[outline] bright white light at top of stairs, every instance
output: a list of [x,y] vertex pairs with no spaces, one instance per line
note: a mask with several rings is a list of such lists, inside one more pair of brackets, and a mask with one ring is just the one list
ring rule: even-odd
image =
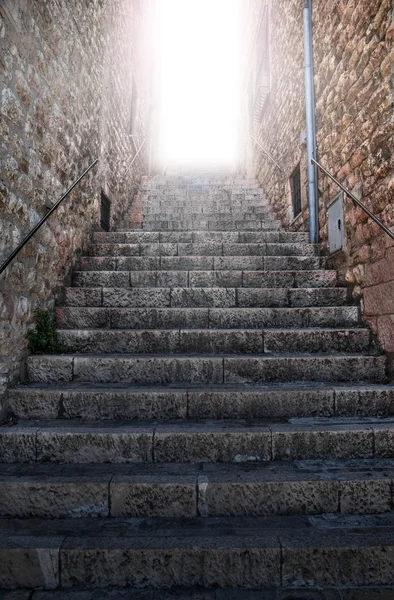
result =
[[229,163],[234,161],[239,150],[237,138],[239,129],[240,65],[240,0],[158,0],[155,37],[158,69],[158,98],[159,150],[160,158],[168,163]]

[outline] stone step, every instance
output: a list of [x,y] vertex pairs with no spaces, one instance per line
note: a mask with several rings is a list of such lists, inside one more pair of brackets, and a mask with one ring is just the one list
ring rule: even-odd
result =
[[113,243],[128,244],[161,243],[202,243],[214,241],[229,243],[297,243],[299,242],[308,243],[309,235],[305,232],[274,231],[246,232],[230,231],[226,232],[220,231],[179,231],[173,232],[169,231],[155,232],[134,231],[122,232],[117,231],[115,232],[95,232],[93,235],[93,242],[100,244],[108,244]]
[[134,225],[131,221],[129,226],[124,228],[120,227],[119,231],[137,230],[141,229],[149,231],[163,231],[167,230],[178,231],[199,231],[203,230],[222,231],[274,231],[282,229],[282,223],[278,220],[269,221],[256,219],[250,220],[230,220],[225,221],[206,218],[198,220],[192,221],[184,219],[155,221],[148,222],[145,218],[142,225]]
[[367,382],[384,383],[386,379],[386,356],[343,354],[282,354],[278,356],[252,355],[237,356],[225,355],[186,355],[166,356],[154,354],[150,355],[115,354],[110,355],[31,355],[26,360],[28,383],[126,383],[138,385],[220,384],[253,384],[273,381],[288,382],[294,381],[347,382]]
[[317,253],[317,247],[311,244],[299,243],[265,243],[257,244],[227,243],[210,241],[212,242],[194,243],[168,243],[124,244],[92,244],[89,248],[89,255],[96,257],[104,257],[109,256],[113,257],[142,256],[253,256],[257,255],[274,257],[287,256],[315,256]]
[[[245,207],[242,209],[234,207],[227,207],[224,205],[221,210],[213,207],[203,207],[201,204],[196,206],[177,207],[171,210],[170,207],[153,205],[144,206],[140,212],[144,221],[170,221],[180,218],[192,222],[209,219],[226,222],[255,220],[268,221],[277,220],[276,214],[264,207]],[[134,213],[129,213],[128,218],[132,218]]]
[[[217,219],[224,214],[226,218],[230,215],[237,214],[237,219],[247,213],[257,215],[275,215],[269,203],[252,200],[235,201],[221,200],[208,200],[202,202],[192,203],[188,200],[184,201],[173,201],[159,200],[151,201],[143,206],[142,212],[143,216],[159,214],[172,215],[166,218],[172,219],[173,215],[201,215],[205,214],[210,215],[218,215]],[[131,211],[128,216],[132,215]]]
[[[181,519],[142,518],[26,520],[22,523],[17,519],[4,520],[0,540],[0,553],[2,568],[0,584],[3,589],[26,588],[32,589],[77,588],[122,588],[127,595],[128,588],[159,588],[161,600],[167,598],[164,590],[178,586],[198,586],[212,590],[219,588],[246,588],[299,586],[299,594],[293,598],[307,597],[308,588],[320,586],[382,586],[394,584],[392,557],[394,550],[394,531],[392,515],[375,515],[367,516],[339,515],[331,520],[323,516],[238,517],[217,517]],[[204,590],[200,589],[200,598],[206,598]],[[238,597],[219,595],[220,599]]]
[[214,588],[206,589],[202,591],[200,587],[180,587],[170,590],[166,589],[114,588],[87,590],[75,589],[34,591],[33,597],[30,590],[23,590],[19,592],[3,592],[2,600],[69,600],[125,600],[176,600],[294,600],[298,599],[317,600],[392,600],[394,596],[394,586],[364,587],[332,587],[328,588],[312,587],[303,588],[286,586],[278,588],[255,588],[251,590],[245,589],[224,588],[220,589]]
[[[65,288],[64,305],[68,307],[108,307],[119,308],[123,307],[154,308],[174,307],[181,308],[209,307],[218,308],[247,307],[247,308],[328,307],[336,308],[346,304],[348,300],[348,290],[344,288],[218,288],[91,288],[74,288]],[[342,323],[342,315],[347,315],[353,323],[358,307],[344,307],[343,312],[337,312],[338,324]],[[64,312],[64,308],[58,308],[58,317],[61,323],[71,312]],[[329,314],[324,310],[325,315]]]
[[[122,329],[164,329],[168,328],[209,329],[249,329],[278,328],[278,336],[282,336],[280,328],[292,329],[297,328],[344,328],[357,326],[359,322],[359,314],[358,307],[293,308],[181,308],[177,307],[165,308],[100,308],[66,307],[57,309],[57,323],[63,329],[99,329],[103,328]],[[180,297],[180,304],[185,303],[183,293]],[[176,295],[172,300],[176,306],[177,302]],[[117,301],[115,296],[111,301]]]
[[[228,329],[233,324],[228,322],[220,324],[227,329],[176,329],[176,319],[172,329],[67,329],[59,330],[60,341],[64,345],[66,353],[111,354],[115,353],[150,354],[184,354],[188,353],[203,354],[240,354],[307,353],[320,353],[331,352],[354,353],[367,351],[371,346],[370,333],[369,329],[325,329],[321,328],[285,329]],[[133,323],[125,323],[131,327]],[[152,327],[155,323],[149,323]]]
[[394,461],[386,459],[278,462],[251,464],[217,464],[203,463],[196,465],[167,463],[157,464],[152,463],[129,465],[103,464],[60,465],[55,463],[45,464],[0,465],[0,517],[17,518],[72,518],[95,517],[127,518],[162,517],[168,518],[277,516],[281,515],[366,514],[388,513],[392,511],[394,475]]
[[180,256],[159,256],[89,256],[80,258],[80,271],[151,271],[155,270],[166,271],[206,271],[210,270],[217,271],[229,271],[233,270],[252,271],[260,271],[319,270],[325,267],[325,258],[314,256],[259,256],[255,255],[249,256],[194,256],[188,255]]
[[233,270],[229,271],[219,270],[162,271],[157,270],[127,271],[75,271],[73,275],[73,284],[78,287],[90,287],[149,288],[153,287],[188,288],[277,288],[316,288],[333,287],[337,285],[337,271],[321,270],[261,271],[253,271]]
[[233,385],[214,385],[184,388],[180,387],[140,387],[104,385],[81,386],[69,384],[21,386],[10,390],[8,396],[10,410],[21,419],[96,419],[123,420],[220,419],[280,419],[298,417],[376,417],[394,416],[394,387],[383,385],[333,384],[314,383],[298,384]]
[[22,421],[18,425],[0,428],[0,458],[3,463],[171,463],[242,463],[275,461],[369,459],[393,458],[394,419],[360,418],[294,419],[290,422],[250,421],[204,421],[138,422],[62,420],[46,421]]

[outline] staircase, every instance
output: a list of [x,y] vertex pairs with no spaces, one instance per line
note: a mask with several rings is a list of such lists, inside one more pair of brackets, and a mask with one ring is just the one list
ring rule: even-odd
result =
[[337,287],[336,273],[327,269],[317,247],[308,244],[307,234],[283,231],[256,181],[221,176],[206,178],[199,176],[145,179],[127,220],[117,232],[97,233],[57,311],[61,339],[69,351],[63,355],[31,355],[27,361],[27,384],[10,391],[10,408],[19,418],[18,425],[0,428],[0,589],[23,589],[17,599],[33,595],[33,599],[95,600],[108,598],[229,600],[324,600],[387,600],[394,597],[394,562],[394,388],[386,384],[386,359],[374,346],[370,331],[361,324],[359,308],[350,302],[347,288]]

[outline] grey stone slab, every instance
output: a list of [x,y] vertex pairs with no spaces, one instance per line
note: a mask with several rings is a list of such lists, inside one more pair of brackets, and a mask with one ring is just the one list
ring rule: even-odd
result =
[[227,241],[229,243],[234,243],[238,241],[239,237],[238,232],[232,232],[211,231],[207,232],[192,232],[193,239],[193,243],[204,243],[212,241],[217,242],[223,242]]
[[213,469],[209,472],[204,471],[204,482],[199,497],[199,504],[200,512],[206,516],[243,516],[300,515],[330,513],[338,511],[339,487],[338,481],[324,480],[311,476],[307,478],[293,473],[289,474],[279,472],[278,475],[272,474],[268,477],[264,471],[257,471],[234,474],[230,469],[227,476],[222,473],[218,476]]
[[152,287],[154,288],[138,288],[134,289],[114,288],[103,288],[103,305],[109,307],[117,308],[128,307],[144,308],[153,307],[166,307],[170,306],[171,298],[171,292],[169,289]]
[[392,511],[392,477],[384,474],[374,477],[373,473],[354,473],[351,477],[347,474],[340,478],[340,511],[344,514],[372,514],[388,512]]
[[279,236],[280,236],[279,232],[272,231],[250,232],[244,232],[240,231],[239,234],[238,239],[240,243],[248,243],[246,244],[253,243],[275,243],[279,241]]
[[243,281],[242,286],[245,287],[258,288],[260,287],[265,288],[285,288],[294,287],[294,273],[282,271],[283,272],[248,271],[243,272]]
[[339,416],[343,415],[366,416],[389,416],[394,414],[394,387],[389,387],[365,386],[352,389],[335,388],[335,392],[336,414]]
[[140,232],[127,232],[123,234],[125,239],[125,243],[136,244],[141,244],[160,243],[160,234],[157,232],[144,232],[138,231]]
[[313,288],[335,286],[337,282],[337,275],[336,271],[321,270],[309,271],[295,271],[295,287],[303,288],[301,287]]
[[175,256],[173,257],[162,257],[161,259],[160,268],[163,270],[176,270],[193,271],[199,270],[203,271],[213,269],[214,257],[210,256]]
[[272,589],[247,590],[245,589],[241,590],[239,589],[224,589],[216,591],[216,600],[277,600],[277,591]]
[[272,256],[276,257],[281,256],[315,256],[317,252],[318,247],[312,244],[309,244],[297,242],[284,242],[280,243],[270,243],[266,244],[265,251],[266,256]]
[[111,516],[118,517],[197,517],[197,505],[196,476],[177,476],[164,474],[160,476],[156,475],[135,476],[115,475],[110,483]]
[[188,285],[195,288],[214,287],[231,288],[242,287],[243,276],[242,271],[190,271],[189,274]]
[[60,410],[60,394],[48,392],[47,390],[33,388],[28,386],[22,386],[8,391],[8,401],[10,410],[21,419],[31,419],[44,417],[50,419],[57,418]]
[[252,271],[257,271],[264,268],[263,258],[260,256],[214,256],[214,269],[224,271],[238,270],[245,271],[247,270]]
[[305,288],[301,289],[289,289],[289,297],[290,305],[295,307],[314,306],[328,306],[332,305],[334,306],[346,304],[348,292],[346,288]]
[[360,316],[358,307],[354,306],[346,306],[330,307],[308,307],[309,319],[309,327],[346,327],[358,326],[360,323]]
[[342,597],[341,600],[392,600],[394,597],[394,588],[390,586],[390,588],[374,588],[370,587],[362,589],[341,589],[340,592]]
[[252,329],[256,328],[261,329],[267,327],[281,327],[285,326],[296,327],[303,327],[307,325],[309,315],[306,309],[296,309],[254,308],[230,308],[226,309],[210,309],[209,315],[210,319],[210,327],[225,328],[248,328]]
[[67,306],[81,307],[94,306],[102,306],[102,292],[101,288],[74,288],[66,288],[65,291],[64,304]]
[[384,357],[352,355],[325,355],[299,356],[297,357],[283,355],[279,357],[272,357],[224,358],[224,371],[225,383],[261,383],[269,381],[310,381],[359,382],[360,380],[376,382],[382,382],[385,377],[385,361]]
[[0,587],[4,589],[21,588],[39,588],[54,589],[58,587],[60,582],[60,572],[59,553],[63,538],[58,536],[46,537],[42,536],[38,537],[18,535],[9,537],[0,536]]
[[162,288],[167,286],[164,284],[158,283],[158,279],[159,271],[131,271],[129,274],[129,284],[131,288],[148,288],[157,287]]
[[203,328],[208,327],[209,319],[209,313],[208,308],[150,308],[144,309],[141,308],[137,309],[120,309],[116,310],[111,313],[111,327],[118,329],[135,328],[153,329],[158,328]]
[[178,271],[161,271],[157,273],[157,286],[162,287],[188,287],[189,272],[180,270]]
[[227,243],[226,243],[223,243],[223,255],[226,256],[255,256],[253,255],[262,256],[265,254],[266,244],[262,243],[262,244]]
[[394,458],[394,427],[388,423],[389,424],[381,424],[381,425],[377,424],[372,426],[374,434],[375,444],[375,456],[378,458]]
[[271,434],[268,427],[263,426],[240,424],[223,424],[219,423],[213,424],[193,424],[185,423],[182,428],[170,425],[161,425],[156,428],[154,439],[154,452],[155,462],[246,462],[271,460]]
[[30,590],[15,590],[11,591],[0,591],[0,600],[30,600],[32,593]]
[[95,590],[57,590],[52,592],[44,591],[35,591],[33,596],[34,600],[154,600],[154,596],[155,592],[152,590],[140,590],[127,588],[125,589]]
[[63,383],[72,381],[73,377],[73,356],[43,355],[30,355],[26,361],[27,373],[28,379],[30,383]]
[[4,463],[25,462],[35,462],[36,458],[36,434],[39,428],[36,424],[26,424],[10,426],[0,426],[0,461]]
[[213,329],[209,330],[180,330],[179,348],[179,352],[190,353],[259,353],[263,351],[263,341],[261,332],[248,330],[218,330]]
[[35,517],[52,518],[73,517],[108,516],[109,511],[108,500],[108,490],[110,475],[82,477],[68,476],[47,476],[39,475],[28,475],[0,477],[1,494],[0,499],[0,516],[15,517]]
[[85,353],[93,354],[98,353],[102,354],[121,353],[143,354],[156,353],[163,353],[170,354],[174,352],[182,352],[180,342],[179,331],[173,330],[161,330],[151,329],[139,330],[127,329],[111,330],[99,329],[97,330],[59,330],[60,340],[70,352]]
[[178,246],[178,254],[181,255],[206,256],[219,256],[223,254],[223,245],[221,241],[218,242],[214,241],[209,241],[201,243],[189,243],[191,244],[179,243]]
[[126,419],[131,420],[136,419],[145,420],[159,419],[164,420],[171,419],[186,418],[187,412],[187,393],[181,390],[177,391],[160,391],[140,389],[136,390],[125,390],[114,388],[109,390],[98,389],[73,391],[64,391],[62,395],[62,417],[73,419],[77,418],[92,419]]
[[319,257],[311,256],[266,256],[264,259],[264,269],[269,270],[277,271],[284,270],[286,271],[291,270],[312,270],[321,268],[321,260]]
[[160,232],[160,243],[193,243],[193,232],[172,232]]
[[117,424],[116,428],[108,426],[93,425],[89,426],[71,422],[68,426],[44,427],[37,432],[37,462],[69,463],[92,463],[111,462],[115,463],[136,462],[152,462],[152,444],[153,428],[138,426],[124,426]]
[[237,290],[237,305],[240,307],[256,308],[261,307],[287,307],[289,303],[288,296],[288,290],[279,288],[255,288],[257,289],[249,288],[241,288]]
[[178,245],[175,243],[157,243],[155,244],[144,244],[140,246],[140,252],[141,256],[176,256],[178,253]]
[[130,257],[117,257],[117,271],[151,271],[155,270],[160,269],[160,256],[132,256]]
[[271,426],[272,434],[272,451],[274,460],[332,459],[361,458],[372,458],[374,454],[374,436],[370,425],[320,425],[312,423],[308,425],[275,425]]
[[366,350],[370,347],[370,334],[369,330],[363,329],[348,329],[344,330],[332,329],[304,329],[300,330],[282,329],[264,330],[264,352],[270,353],[287,352],[291,352],[295,353],[300,352],[328,352],[332,351],[343,352],[362,352]]
[[74,381],[79,382],[110,383],[128,383],[140,385],[151,384],[166,384],[170,383],[177,384],[188,383],[192,384],[205,383],[221,383],[223,379],[223,359],[210,357],[146,357],[142,356],[136,357],[110,356],[106,357],[76,357],[74,363]]
[[224,307],[235,306],[236,300],[236,290],[233,288],[228,289],[222,288],[175,288],[171,290],[171,307]]
[[56,319],[58,327],[65,329],[96,328],[101,328],[108,327],[110,323],[110,314],[107,308],[99,307],[95,308],[87,307],[64,307],[56,309]]
[[76,287],[90,287],[94,288],[101,287],[129,287],[130,277],[128,272],[98,271],[75,271],[73,275],[73,282]]
[[283,560],[283,585],[289,585],[314,586],[318,585],[327,586],[347,586],[392,585],[393,581],[393,574],[392,565],[394,558],[394,548],[391,534],[386,535],[377,533],[364,534],[347,532],[342,534],[326,534],[304,533],[291,536],[280,535]]
[[318,390],[314,389],[276,389],[259,390],[253,389],[221,391],[188,391],[188,413],[191,419],[245,419],[268,418],[288,418],[300,416],[332,416],[334,412],[334,392],[329,389]]

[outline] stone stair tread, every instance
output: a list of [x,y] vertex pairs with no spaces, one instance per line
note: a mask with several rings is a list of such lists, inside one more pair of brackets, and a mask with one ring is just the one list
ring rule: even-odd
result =
[[[206,587],[278,587],[282,585],[318,586],[322,584],[337,585],[391,585],[393,580],[390,558],[394,547],[394,531],[389,518],[377,516],[360,519],[347,516],[330,527],[324,517],[318,518],[283,517],[232,519],[213,518],[203,519],[122,519],[100,520],[82,519],[30,520],[21,527],[20,520],[9,520],[0,537],[0,546],[8,576],[6,580],[9,587],[15,587],[15,568],[24,556],[26,569],[21,578],[27,587],[54,588],[58,587],[85,586],[88,580],[90,588],[121,586],[172,587],[183,585],[200,585]],[[52,568],[43,573],[35,560],[36,552],[40,557],[48,555],[52,558]],[[232,569],[223,569],[224,561],[231,563]],[[96,568],[99,559],[101,569]],[[327,562],[331,569],[327,572]]]

